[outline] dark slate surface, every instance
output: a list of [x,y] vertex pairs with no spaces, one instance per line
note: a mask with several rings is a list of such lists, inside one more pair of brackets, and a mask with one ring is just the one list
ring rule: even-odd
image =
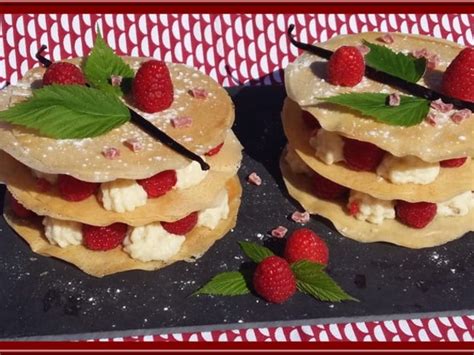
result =
[[[331,254],[329,272],[349,293],[360,299],[360,303],[351,302],[342,304],[320,303],[300,293],[283,305],[271,305],[252,295],[231,298],[217,297],[188,297],[192,292],[218,272],[238,269],[244,260],[237,244],[238,240],[262,241],[278,251],[281,245],[271,243],[266,233],[281,223],[292,230],[298,227],[287,218],[298,206],[286,194],[278,169],[278,158],[285,141],[282,131],[279,114],[284,96],[283,87],[248,87],[233,91],[237,114],[235,131],[245,148],[245,156],[240,174],[245,191],[237,228],[212,248],[204,257],[194,264],[179,263],[159,272],[127,272],[100,279],[90,277],[62,261],[35,255],[23,241],[0,219],[0,339],[39,337],[69,339],[214,329],[225,329],[260,325],[307,324],[440,315],[474,314],[473,282],[474,278],[474,239],[472,234],[447,245],[423,250],[410,250],[383,243],[361,244],[342,237],[332,230],[330,223],[314,217],[308,226],[326,238]],[[255,170],[265,182],[259,187],[247,184],[244,177]]]

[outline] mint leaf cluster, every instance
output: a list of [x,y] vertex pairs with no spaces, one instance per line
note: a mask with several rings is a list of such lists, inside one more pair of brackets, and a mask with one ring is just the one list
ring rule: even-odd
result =
[[356,111],[363,115],[371,117],[379,121],[390,125],[405,126],[412,126],[421,123],[426,117],[429,111],[430,105],[430,101],[422,98],[400,95],[400,103],[397,107],[388,105],[388,95],[383,93],[349,93],[323,98],[321,100],[331,103],[343,106]]
[[[307,294],[321,301],[338,302],[351,300],[352,301],[359,301],[347,293],[324,271],[325,265],[303,260],[291,264],[291,268],[296,280],[298,290]],[[226,296],[234,296],[243,295],[251,293],[251,289],[250,282],[242,272],[237,271],[231,272],[224,272],[215,276],[206,284],[195,292],[194,295],[199,294]],[[267,248],[254,243],[243,241],[239,243],[242,250],[246,256],[254,262],[258,263],[275,254]]]
[[33,95],[28,99],[0,112],[0,120],[14,124],[37,130],[40,134],[57,139],[74,139],[94,137],[104,134],[130,120],[130,113],[128,107],[118,98],[123,94],[120,87],[113,86],[110,81],[113,76],[119,76],[126,80],[131,80],[135,74],[132,68],[124,62],[122,58],[116,55],[98,33],[93,48],[84,62],[82,69],[90,87],[78,85],[52,85],[33,90]]

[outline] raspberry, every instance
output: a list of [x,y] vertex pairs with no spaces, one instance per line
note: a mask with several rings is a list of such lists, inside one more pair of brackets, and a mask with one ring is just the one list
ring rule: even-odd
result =
[[361,171],[374,171],[381,162],[386,152],[375,145],[371,143],[350,139],[345,138],[343,149],[344,158],[348,166],[354,170]]
[[65,62],[57,62],[50,65],[45,72],[43,76],[43,86],[54,84],[67,85],[85,85],[86,81],[84,76],[80,68],[75,65],[71,63]]
[[124,239],[128,229],[128,225],[121,223],[115,223],[109,226],[101,227],[93,226],[84,224],[82,228],[83,234],[84,245],[89,249],[99,251],[104,251],[113,249],[120,245]]
[[169,191],[176,185],[177,181],[177,176],[175,170],[167,170],[154,175],[154,176],[148,178],[136,181],[143,187],[147,193],[149,198],[154,198],[159,197],[165,194]]
[[327,81],[334,85],[347,86],[352,87],[356,85],[362,80],[365,70],[364,58],[360,51],[357,47],[346,46],[342,46],[333,53],[329,60],[327,68]]
[[253,285],[256,292],[259,295],[269,302],[274,303],[282,303],[289,299],[296,291],[296,283],[295,278],[287,261],[277,256],[271,256],[266,258],[258,264],[253,277]]
[[435,216],[437,211],[437,206],[435,203],[423,202],[410,203],[405,201],[398,201],[395,207],[397,217],[400,222],[410,227],[419,229],[423,228],[431,222]]
[[360,211],[360,206],[358,201],[353,201],[349,203],[347,207],[348,209],[349,215],[353,216],[357,215]]
[[50,190],[52,186],[50,182],[43,178],[37,178],[36,181],[36,185],[37,187],[39,192],[46,192]]
[[213,156],[219,153],[222,148],[224,144],[225,143],[222,143],[218,145],[210,150],[206,153],[204,154],[207,156]]
[[440,161],[440,166],[442,167],[449,168],[453,168],[462,166],[466,161],[467,159],[467,157],[463,157],[461,158],[457,158]]
[[318,197],[324,199],[337,199],[341,197],[347,193],[349,189],[332,181],[327,179],[320,175],[314,172],[313,193]]
[[293,232],[287,241],[284,252],[284,256],[288,263],[292,263],[301,260],[308,260],[308,261],[326,265],[328,263],[329,253],[326,243],[315,233],[311,230],[306,228],[302,228]]
[[467,47],[460,52],[454,59],[443,74],[441,88],[443,93],[452,97],[470,102],[474,102],[474,48]]
[[149,60],[141,65],[136,74],[132,84],[132,93],[136,107],[145,112],[152,113],[164,110],[170,107],[173,101],[174,92],[171,77],[168,68],[164,62],[156,60]]
[[177,221],[173,222],[161,222],[162,227],[168,232],[173,234],[180,235],[184,235],[188,233],[196,226],[198,219],[198,212],[194,212],[189,215]]
[[302,111],[302,118],[305,124],[309,129],[313,130],[321,128],[321,126],[319,122],[310,112],[303,110]]
[[78,202],[86,199],[94,194],[99,187],[99,183],[94,183],[82,181],[68,175],[59,175],[57,184],[59,192],[62,198],[68,201]]
[[22,218],[27,218],[32,216],[36,214],[35,213],[27,209],[10,194],[10,205],[11,209],[16,216]]

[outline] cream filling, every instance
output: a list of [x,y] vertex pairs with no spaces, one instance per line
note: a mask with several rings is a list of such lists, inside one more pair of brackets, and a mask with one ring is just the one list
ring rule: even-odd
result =
[[352,190],[351,189],[349,200],[349,204],[356,202],[358,206],[358,212],[354,214],[355,218],[362,221],[366,221],[375,224],[380,224],[386,219],[395,219],[395,213],[394,202],[392,201],[381,200],[364,193]]
[[185,167],[180,169],[176,170],[177,181],[174,187],[176,189],[185,189],[196,185],[203,181],[207,175],[209,171],[202,170],[200,165],[197,161],[193,161]]
[[339,134],[321,129],[318,129],[315,135],[311,137],[309,142],[311,146],[315,149],[315,155],[322,161],[329,165],[339,162],[344,160],[343,150],[344,142],[342,138]]
[[467,191],[458,195],[447,201],[437,204],[437,214],[441,216],[463,216],[469,213],[470,209],[474,208],[474,192],[471,191]]
[[377,169],[377,174],[395,184],[405,184],[410,183],[423,185],[432,183],[437,177],[440,171],[440,167],[439,163],[431,163],[425,162],[418,158],[413,156],[408,156],[399,158],[387,153]]
[[82,224],[77,222],[60,220],[49,217],[45,217],[42,222],[45,228],[45,235],[50,244],[65,248],[69,246],[73,246],[80,245],[83,239],[82,232]]
[[222,219],[227,219],[230,211],[229,206],[229,202],[227,190],[223,189],[219,194],[214,202],[213,207],[208,208],[199,212],[197,225],[200,226],[205,227],[211,230],[214,230]]
[[101,184],[100,189],[100,196],[103,207],[107,210],[122,213],[127,211],[129,212],[134,210],[138,207],[145,205],[148,197],[146,192],[141,185],[140,185],[134,180],[119,179],[117,180]]

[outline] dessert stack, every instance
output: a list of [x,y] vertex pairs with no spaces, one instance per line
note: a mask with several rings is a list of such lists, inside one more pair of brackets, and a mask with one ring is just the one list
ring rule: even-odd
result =
[[[288,143],[280,162],[283,176],[289,192],[308,212],[328,218],[341,234],[361,242],[383,241],[411,248],[421,248],[439,245],[461,237],[474,229],[474,143],[474,116],[470,109],[474,100],[474,49],[461,47],[455,43],[430,37],[400,34],[365,33],[335,37],[319,46],[332,51],[329,61],[306,51],[285,69],[285,83],[288,96],[282,111],[282,119]],[[398,85],[373,79],[366,64],[376,68],[375,78],[381,72],[392,74],[409,88],[413,84],[420,85],[445,96],[434,100],[412,95]]]
[[[62,259],[97,277],[133,269],[157,270],[179,260],[192,261],[200,257],[235,226],[242,188],[236,175],[241,161],[241,146],[231,129],[234,119],[234,108],[228,93],[208,76],[188,66],[145,58],[117,57],[99,36],[94,47],[88,57],[52,63],[30,70],[19,83],[0,91],[0,180],[7,185],[8,196],[5,203],[4,214],[8,223],[37,253]],[[158,140],[130,119],[113,126],[112,118],[127,115],[130,109],[169,137]]]

